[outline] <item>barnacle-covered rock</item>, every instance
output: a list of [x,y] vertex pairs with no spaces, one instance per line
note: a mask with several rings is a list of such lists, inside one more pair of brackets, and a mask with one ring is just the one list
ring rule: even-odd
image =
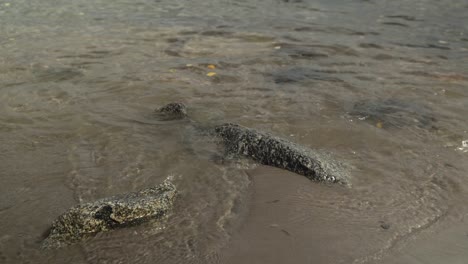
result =
[[53,223],[48,236],[43,242],[43,248],[55,248],[74,243],[82,239],[93,235],[97,233],[123,227],[139,224],[152,219],[161,219],[165,217],[172,206],[176,195],[176,188],[168,177],[163,183],[156,187],[149,188],[136,192],[106,198],[93,202],[81,204],[73,207],[63,214],[58,217]]
[[176,119],[182,119],[186,117],[187,115],[187,107],[182,103],[177,102],[173,103],[170,103],[162,107],[155,110],[156,113],[160,115],[163,119],[167,120]]
[[341,172],[338,164],[324,155],[320,155],[309,149],[300,146],[292,142],[273,136],[269,134],[235,124],[226,123],[215,128],[215,132],[222,140],[228,153],[239,154],[250,158],[262,164],[273,166],[284,169],[303,175],[312,180],[327,182],[340,182],[344,183],[344,177]]

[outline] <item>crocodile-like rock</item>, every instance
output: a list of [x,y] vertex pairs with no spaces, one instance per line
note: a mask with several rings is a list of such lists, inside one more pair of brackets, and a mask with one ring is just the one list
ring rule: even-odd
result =
[[43,242],[43,248],[56,248],[75,243],[94,234],[118,228],[135,225],[154,219],[163,219],[172,207],[177,191],[175,186],[168,177],[163,183],[158,186],[141,190],[141,191],[118,195],[88,203],[81,204],[73,207],[61,215],[54,221],[47,237]]
[[228,123],[215,127],[215,134],[219,136],[224,144],[226,152],[230,154],[239,154],[250,158],[262,164],[273,166],[291,171],[298,174],[303,175],[310,179],[316,181],[337,183],[335,182],[345,183],[345,178],[340,168],[339,164],[331,160],[325,155],[321,155],[311,150],[284,139],[262,132],[235,124]]

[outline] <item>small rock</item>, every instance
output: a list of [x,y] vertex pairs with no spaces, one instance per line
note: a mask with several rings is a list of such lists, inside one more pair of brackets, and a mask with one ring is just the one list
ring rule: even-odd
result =
[[285,235],[290,236],[292,235],[286,230],[285,229],[281,229],[281,233],[282,231]]
[[390,224],[384,223],[383,222],[380,226],[382,229],[387,230],[390,228]]
[[162,115],[166,119],[181,119],[186,117],[187,115],[187,107],[182,103],[177,102],[175,103],[170,103],[162,107],[157,109],[156,112]]

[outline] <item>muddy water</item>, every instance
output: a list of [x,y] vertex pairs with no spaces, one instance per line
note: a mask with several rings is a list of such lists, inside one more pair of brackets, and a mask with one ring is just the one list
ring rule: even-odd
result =
[[[461,142],[468,139],[468,89],[468,3],[461,1],[418,0],[414,1],[210,1],[30,1],[0,2],[0,263],[443,263],[466,263],[468,248],[468,181],[467,148]],[[44,233],[54,218],[73,205],[158,184],[169,174],[175,175],[180,197],[163,230],[152,223],[102,234],[76,245],[54,251],[40,251],[39,246]],[[223,161],[219,149],[195,124],[211,125],[228,121],[266,130],[312,148],[328,152],[347,165],[350,187],[317,184],[295,174],[242,161]],[[160,121],[152,113],[153,109],[173,101],[181,101],[189,105],[190,120]]]

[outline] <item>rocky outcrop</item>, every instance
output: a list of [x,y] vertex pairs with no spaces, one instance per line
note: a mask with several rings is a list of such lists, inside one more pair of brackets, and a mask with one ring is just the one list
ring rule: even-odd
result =
[[53,223],[48,236],[43,242],[43,248],[55,248],[74,243],[100,232],[108,231],[114,229],[139,224],[154,219],[163,219],[171,208],[176,196],[176,188],[168,177],[163,183],[156,187],[149,188],[136,192],[111,197],[99,200],[94,202],[81,204],[73,207],[63,214],[58,217]]
[[344,178],[340,171],[338,164],[324,156],[319,155],[311,150],[300,146],[290,141],[273,136],[269,134],[235,124],[226,123],[215,128],[215,133],[221,138],[227,152],[233,154],[239,154],[250,158],[262,164],[273,166],[291,171],[305,176],[310,179],[315,181],[332,182],[340,182],[344,183]]

